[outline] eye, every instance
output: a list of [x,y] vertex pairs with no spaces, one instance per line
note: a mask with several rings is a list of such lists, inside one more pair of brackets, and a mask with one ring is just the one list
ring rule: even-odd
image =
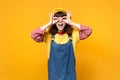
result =
[[67,18],[68,17],[63,17],[63,20],[66,20]]
[[57,20],[59,18],[55,17],[54,16],[53,20]]
[[54,20],[57,20],[55,17]]
[[64,18],[62,19],[66,19],[68,18]]

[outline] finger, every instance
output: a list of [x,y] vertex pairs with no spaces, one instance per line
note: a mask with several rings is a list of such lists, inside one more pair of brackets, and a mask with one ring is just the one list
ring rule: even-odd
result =
[[58,20],[58,17],[53,17],[53,20]]
[[63,22],[67,23],[67,20],[63,20]]
[[69,10],[68,12],[69,18],[71,16],[71,12]]
[[68,9],[66,12],[67,12],[67,17],[69,14],[68,13]]
[[49,17],[53,16],[52,15],[51,11],[50,13],[49,11]]
[[50,20],[52,20],[52,13],[50,11],[49,14]]
[[69,20],[71,16],[71,14],[69,10],[68,9],[67,12],[67,16]]
[[57,23],[59,21],[57,20],[53,20],[53,24]]
[[67,17],[69,14],[69,10],[67,10]]

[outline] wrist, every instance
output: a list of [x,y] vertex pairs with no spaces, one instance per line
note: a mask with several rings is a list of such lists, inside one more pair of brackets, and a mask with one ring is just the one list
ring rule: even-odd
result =
[[52,22],[48,22],[47,25],[50,26],[52,25]]
[[46,24],[43,26],[39,28],[44,31],[46,29],[50,26],[51,26],[51,23],[50,22]]
[[73,22],[69,23],[73,26],[78,28],[79,30],[80,28],[80,24],[74,23],[76,22]]

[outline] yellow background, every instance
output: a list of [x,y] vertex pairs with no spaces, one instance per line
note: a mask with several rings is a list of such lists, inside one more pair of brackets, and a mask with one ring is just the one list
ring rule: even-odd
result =
[[120,1],[118,0],[1,0],[0,3],[0,80],[47,80],[47,62],[46,45],[43,43],[37,43],[31,39],[30,34],[31,31],[45,24],[49,21],[49,17],[48,13],[55,8],[60,7],[64,8],[71,11],[72,15],[72,19],[74,22],[90,26],[93,30],[93,32],[91,36],[87,39],[79,42],[76,47],[76,52],[77,56],[76,60],[77,70],[77,80],[120,80],[120,26]]

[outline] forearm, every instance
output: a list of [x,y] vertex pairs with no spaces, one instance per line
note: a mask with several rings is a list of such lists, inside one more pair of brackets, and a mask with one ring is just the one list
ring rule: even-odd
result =
[[45,31],[49,26],[50,28],[51,24],[50,22],[46,24],[39,28],[43,31]]
[[74,22],[71,21],[70,25],[75,27],[80,30],[81,28],[80,24],[78,24]]
[[78,24],[74,22],[71,21],[70,25],[74,26],[76,28],[80,31],[79,38],[80,36],[80,40],[83,40],[87,38],[91,35],[92,31],[92,30],[89,26],[81,25],[83,24]]

